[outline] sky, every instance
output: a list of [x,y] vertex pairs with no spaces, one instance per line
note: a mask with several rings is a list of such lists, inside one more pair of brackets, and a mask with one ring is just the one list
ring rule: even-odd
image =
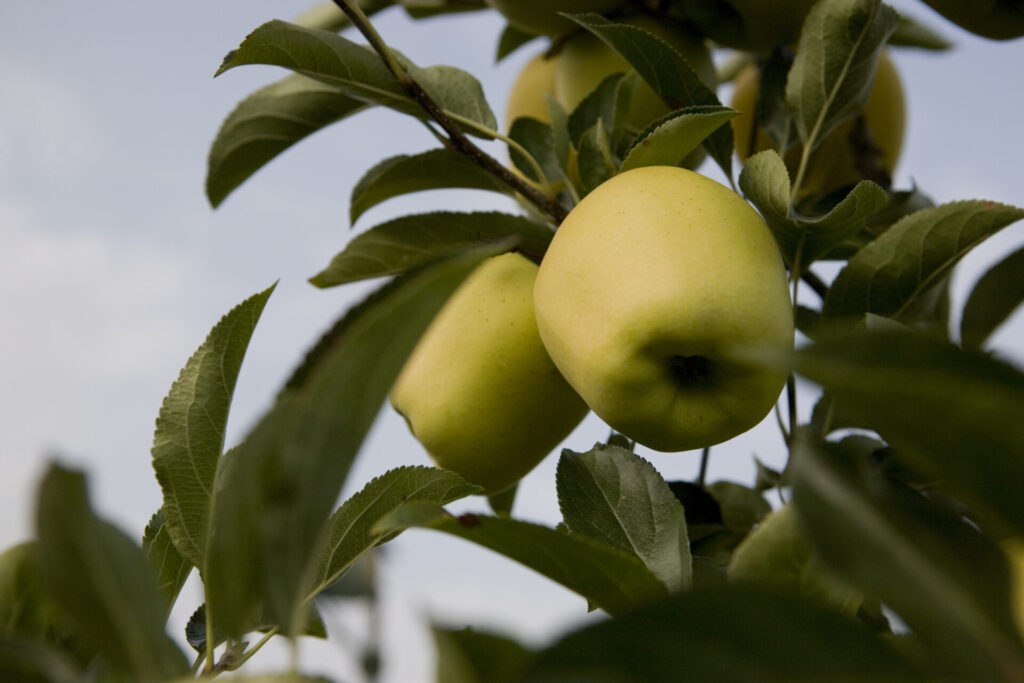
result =
[[[349,191],[363,172],[385,157],[429,149],[434,144],[420,124],[377,109],[316,134],[269,164],[214,211],[205,200],[203,185],[208,144],[235,101],[285,73],[272,67],[246,66],[212,78],[225,53],[265,20],[294,17],[307,8],[307,0],[219,0],[215,3],[145,3],[120,1],[3,0],[0,11],[0,380],[0,549],[30,536],[37,478],[52,458],[88,471],[94,505],[135,538],[161,502],[148,455],[159,404],[182,365],[219,317],[238,302],[280,280],[260,322],[239,378],[227,439],[235,444],[262,413],[305,350],[336,317],[372,289],[373,283],[318,291],[306,281],[347,243]],[[1020,168],[1024,134],[1017,122],[1024,103],[1019,72],[1024,60],[1024,41],[1000,43],[978,39],[945,22],[922,3],[905,1],[895,5],[946,34],[957,47],[944,55],[903,49],[894,54],[908,98],[908,130],[897,186],[916,184],[939,202],[976,197],[1024,205]],[[429,531],[411,531],[389,545],[381,564],[385,681],[430,681],[433,664],[427,622],[501,630],[536,645],[593,618],[582,599],[502,557]],[[538,47],[528,46],[496,66],[492,57],[503,23],[491,12],[417,22],[392,9],[374,20],[383,36],[419,64],[454,64],[477,76],[499,117],[513,77]],[[354,466],[345,495],[392,467],[429,462],[398,416],[385,408]],[[708,478],[752,482],[755,456],[778,467],[785,456],[772,416],[762,426],[714,450]],[[509,201],[488,193],[447,191],[407,196],[374,208],[358,221],[357,231],[401,214],[442,209],[516,210]],[[301,644],[307,670],[357,681],[341,642],[364,627],[358,610],[330,610],[326,615],[333,639]],[[558,521],[552,455],[522,482],[515,515],[550,525]],[[955,276],[954,311],[984,269],[1024,241],[1020,224],[984,244],[962,263]],[[694,478],[697,455],[642,452],[667,479]],[[991,347],[1003,357],[1024,362],[1023,322],[1016,316],[996,334]],[[607,436],[607,428],[592,415],[563,444],[581,451]],[[181,596],[169,629],[179,641],[184,621],[203,598],[194,579]],[[250,670],[271,670],[285,662],[281,650],[272,647],[252,660]],[[454,505],[455,510],[485,510],[482,498]]]

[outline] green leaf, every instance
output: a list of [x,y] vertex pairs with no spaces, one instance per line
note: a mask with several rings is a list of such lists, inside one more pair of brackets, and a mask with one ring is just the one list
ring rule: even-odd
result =
[[209,534],[209,519],[214,497],[214,483],[224,443],[224,435],[234,387],[249,341],[265,305],[276,284],[240,303],[221,319],[190,358],[163,401],[157,421],[152,450],[153,466],[164,497],[162,511],[166,528],[179,552],[193,565],[203,568]]
[[919,471],[938,478],[967,501],[978,514],[995,526],[1024,533],[1024,443],[1024,374],[1014,367],[990,357],[964,351],[951,344],[907,332],[879,332],[832,339],[810,346],[795,354],[792,368],[822,385],[837,402],[837,409],[874,429]]
[[888,44],[895,46],[917,48],[934,51],[946,51],[953,47],[953,43],[936,30],[904,14],[901,13],[899,25],[889,39]]
[[164,599],[166,614],[169,613],[191,571],[193,566],[180,552],[174,544],[166,525],[162,507],[152,517],[146,526],[142,543],[142,548],[156,573],[159,590]]
[[503,182],[464,155],[452,149],[442,148],[414,155],[400,155],[386,159],[367,171],[353,189],[350,202],[350,221],[354,224],[364,212],[386,200],[405,194],[436,189],[462,188],[487,190],[512,195],[512,190]]
[[487,7],[482,0],[460,0],[456,3],[449,0],[398,0],[411,17],[415,19],[429,18],[440,15],[482,10]]
[[495,61],[499,62],[519,48],[529,42],[530,42],[538,37],[516,28],[511,25],[506,25],[499,38]]
[[[646,83],[674,109],[691,106],[711,105],[722,106],[714,92],[703,83],[698,75],[677,50],[649,32],[641,28],[610,21],[597,14],[566,15],[596,35],[624,58]],[[731,127],[723,125],[704,141],[705,146],[728,177],[732,177],[731,169],[733,148],[733,139]]]
[[459,630],[441,627],[435,624],[432,628],[437,654],[437,681],[448,683],[512,683],[520,680],[519,675],[532,658],[532,652],[512,639],[494,634],[477,631],[468,628]]
[[310,599],[341,579],[357,560],[373,548],[394,538],[394,533],[376,533],[370,530],[382,518],[404,502],[417,501],[443,505],[480,492],[481,488],[467,482],[454,472],[432,467],[400,467],[372,480],[359,492],[350,498],[330,517],[328,537],[319,552],[318,568],[308,594]]
[[593,538],[637,556],[671,593],[690,587],[692,569],[684,509],[665,481],[649,462],[621,447],[597,445],[584,454],[563,450],[557,469],[558,499],[565,523],[572,532]]
[[413,526],[430,528],[459,537],[490,549],[530,568],[586,598],[589,603],[603,609],[614,616],[623,614],[645,604],[664,598],[667,594],[664,584],[635,556],[597,540],[518,520],[467,513],[455,519],[436,504],[409,503],[398,508],[378,523],[377,531],[396,531]]
[[510,156],[513,163],[526,177],[536,182],[542,182],[548,185],[564,177],[564,172],[555,149],[552,127],[548,124],[529,117],[519,117],[512,123],[509,134],[510,138],[519,144],[540,168],[544,175],[544,179],[539,177],[532,162],[515,147],[510,147]]
[[980,348],[988,338],[1018,307],[1024,299],[1024,246],[994,266],[977,281],[964,307],[960,330],[962,347],[975,349]]
[[904,619],[913,632],[929,644],[929,656],[944,661],[943,671],[955,670],[970,680],[1012,680],[1024,674],[1024,650],[1012,615],[1010,572],[1003,552],[960,515],[943,511],[910,488],[887,479],[871,462],[877,441],[854,436],[840,443],[815,443],[805,430],[798,430],[793,457],[794,500],[823,560],[837,574],[878,597]]
[[787,79],[786,98],[788,108],[792,112],[797,131],[807,154],[841,123],[862,111],[870,92],[880,53],[887,39],[899,24],[899,17],[893,9],[877,0],[824,0],[813,7],[805,20],[795,58]]
[[586,192],[591,191],[617,173],[620,162],[613,152],[608,134],[602,122],[598,121],[594,126],[587,131],[579,141],[577,162],[581,181]]
[[[193,613],[187,622],[184,630],[187,642],[195,652],[201,655],[205,653],[207,648],[207,633],[206,606],[202,604]],[[303,635],[324,639],[327,637],[325,625],[319,612],[314,604],[309,604],[306,621],[306,628]],[[253,630],[268,633],[275,626],[263,619],[257,619]],[[213,647],[217,647],[224,643],[226,638],[218,625],[214,624],[213,631],[215,635]]]
[[791,216],[790,207],[790,180],[785,163],[776,151],[770,149],[753,155],[745,162],[739,178],[740,188],[759,211],[776,238],[788,267],[792,266],[803,231]]
[[[352,24],[341,9],[332,0],[318,4],[308,9],[292,21],[296,24],[307,28],[338,32]],[[394,0],[356,0],[356,3],[368,17],[394,4]]]
[[[797,239],[796,246],[799,250],[801,268],[806,267],[835,247],[845,242],[864,230],[868,218],[887,205],[888,195],[882,187],[870,181],[860,181],[842,200],[825,215],[813,218],[799,216],[796,221],[800,228],[800,235]],[[793,245],[792,235],[787,235],[787,247]]]
[[858,318],[869,312],[897,319],[910,318],[921,300],[947,277],[958,260],[986,238],[1023,217],[1024,209],[980,200],[947,203],[935,208],[920,210],[901,219],[880,236],[857,252],[834,280],[824,301],[824,313],[831,318]]
[[687,592],[613,620],[605,621],[572,633],[540,654],[523,679],[533,683],[571,681],[605,682],[646,681],[687,681],[725,683],[819,683],[827,681],[930,681],[914,669],[900,654],[857,622],[839,615],[815,603],[756,585],[726,585]]
[[303,382],[281,393],[272,409],[257,424],[241,444],[223,457],[211,526],[211,542],[203,575],[207,586],[207,607],[228,636],[241,638],[259,614],[280,625],[283,634],[293,635],[302,631],[307,582],[321,559],[319,551],[329,528],[328,519],[355,456],[410,351],[451,292],[484,259],[508,249],[503,243],[462,253],[387,284],[370,305],[361,308],[322,351]]
[[[229,679],[234,683],[331,683],[331,680],[323,677],[315,677],[305,676],[294,673],[282,673],[278,674],[266,674],[250,676],[233,676]],[[190,676],[169,681],[166,683],[195,683],[196,678]]]
[[110,666],[132,681],[159,681],[188,672],[189,667],[183,655],[164,632],[165,604],[157,588],[153,570],[141,549],[120,531],[95,516],[88,501],[85,478],[81,473],[51,465],[42,480],[37,507],[38,557],[45,582],[72,623],[76,635],[99,652]]
[[336,255],[328,266],[310,280],[317,287],[329,287],[371,278],[393,275],[421,266],[443,256],[462,251],[477,245],[512,239],[517,239],[516,248],[528,258],[539,263],[553,234],[550,227],[521,216],[494,212],[454,213],[449,211],[401,217],[381,224],[353,238],[342,252]]
[[638,136],[627,151],[619,172],[645,166],[675,166],[680,164],[687,155],[701,144],[709,135],[736,115],[735,110],[717,106],[703,106],[701,107],[690,107],[675,111],[650,126]]
[[[259,27],[246,37],[238,49],[228,54],[216,75],[231,68],[248,64],[266,64],[286,68],[334,87],[344,94],[367,103],[382,105],[423,120],[430,117],[399,83],[372,49],[333,33],[308,29],[278,20],[273,20]],[[497,129],[497,122],[485,99],[479,81],[464,71],[450,66],[417,67],[399,54],[394,53],[407,72],[466,133],[490,138]]]
[[4,637],[0,637],[0,680],[16,683],[85,683],[85,678],[78,673],[72,661],[62,652],[41,642]]
[[723,522],[727,526],[739,529],[748,530],[758,523],[771,512],[772,507],[757,490],[734,482],[726,481],[718,481],[707,486],[708,491],[720,506]]
[[612,140],[616,141],[623,135],[633,93],[639,82],[636,75],[615,73],[604,78],[598,86],[582,100],[570,114],[567,123],[570,140],[579,147],[581,141],[594,127],[600,123]]
[[366,108],[368,103],[342,94],[335,88],[298,74],[294,74],[252,93],[241,101],[222,123],[209,151],[206,181],[206,194],[212,206],[217,207],[232,192],[257,171],[279,154],[309,135]]

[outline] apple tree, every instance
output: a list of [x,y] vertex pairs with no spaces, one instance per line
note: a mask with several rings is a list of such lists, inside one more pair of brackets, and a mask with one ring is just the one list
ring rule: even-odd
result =
[[[205,188],[214,207],[290,146],[363,110],[385,107],[417,121],[437,143],[433,150],[382,159],[351,189],[349,219],[397,196],[452,187],[483,190],[518,201],[521,212],[446,210],[402,216],[359,232],[309,280],[322,289],[383,277],[384,285],[341,317],[304,356],[270,408],[236,446],[225,448],[225,427],[246,348],[273,286],[232,307],[190,357],[159,409],[151,457],[162,494],[140,544],[94,514],[83,473],[52,465],[39,485],[35,538],[0,554],[0,679],[16,681],[179,681],[242,669],[268,640],[326,636],[317,601],[341,593],[371,600],[374,550],[410,528],[430,529],[484,547],[575,592],[608,617],[538,648],[499,634],[435,626],[439,681],[691,680],[698,681],[1024,681],[1024,372],[985,350],[987,339],[1024,299],[1021,250],[1007,255],[978,281],[951,329],[951,271],[975,246],[1021,219],[1023,209],[975,198],[930,198],[925,188],[893,186],[905,126],[904,95],[892,56],[903,49],[945,50],[942,35],[877,0],[399,0],[335,0],[292,22],[269,20],[226,55],[219,72],[258,63],[289,72],[241,101],[215,134]],[[499,123],[476,78],[456,66],[416,65],[377,31],[371,17],[387,10],[442,22],[448,12],[500,12],[508,22],[495,51],[499,60],[519,49],[536,53],[512,90],[507,120]],[[690,451],[706,465],[715,447],[773,415],[788,456],[784,469],[761,468],[752,482],[667,481],[637,450]],[[432,460],[384,472],[338,506],[338,497],[376,415],[389,398]],[[606,443],[567,443],[556,457],[561,524],[551,527],[516,518],[515,483],[563,441],[589,410],[610,425]],[[1024,37],[1024,2],[926,2],[949,20],[990,39]],[[194,570],[204,590],[184,636],[192,656],[166,630],[168,613]],[[313,681],[296,660],[289,672],[252,681]],[[479,511],[453,516],[445,506],[475,495]],[[800,411],[797,391],[814,391],[814,410]],[[367,657],[363,671],[372,680],[380,663]],[[718,99],[731,82],[732,102]]]

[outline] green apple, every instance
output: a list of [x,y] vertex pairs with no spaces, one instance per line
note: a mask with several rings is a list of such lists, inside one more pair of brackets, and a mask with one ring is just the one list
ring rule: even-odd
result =
[[575,22],[559,15],[560,12],[569,13],[584,13],[591,12],[604,14],[623,4],[625,0],[485,0],[487,4],[502,14],[511,25],[529,34],[555,36],[565,35],[580,28]]
[[750,367],[736,359],[739,347],[793,348],[794,326],[785,269],[775,240],[758,213],[735,192],[704,176],[678,167],[657,166],[634,169],[611,178],[586,196],[570,213],[556,233],[540,266],[533,296],[540,337],[558,369],[592,409],[613,428],[641,444],[660,451],[692,450],[722,442],[753,427],[771,410],[787,380],[785,372]]
[[1015,621],[1020,634],[1024,639],[1024,538],[1013,537],[1003,541],[1000,545],[1006,555],[1011,569],[1012,591],[1012,607]]
[[[558,56],[555,71],[555,96],[566,111],[572,112],[609,74],[632,71],[627,61],[594,34],[582,31],[568,40]],[[665,18],[657,18],[648,14],[634,14],[621,21],[649,31],[676,49],[694,69],[706,85],[714,89],[716,78],[709,51],[699,35],[682,25]],[[671,108],[645,83],[641,83],[633,97],[627,121],[633,129],[641,130],[654,120],[668,114]]]
[[411,430],[439,466],[450,469],[493,494],[511,487],[568,435],[587,413],[587,406],[559,374],[539,339],[533,308],[533,289],[538,267],[520,254],[510,253],[488,259],[467,278],[436,316],[409,358],[391,392],[391,404],[406,418]]
[[533,57],[524,67],[515,80],[509,94],[506,109],[506,130],[519,117],[530,117],[545,123],[550,123],[550,116],[545,96],[554,93],[555,74],[557,59],[542,53]]
[[797,42],[806,15],[817,0],[690,0],[680,5],[687,18],[697,26],[703,34],[721,45],[759,54],[767,54],[777,45],[793,45]]
[[727,573],[732,581],[753,581],[790,586],[807,595],[822,598],[843,612],[856,614],[863,600],[863,595],[836,578],[820,563],[811,540],[803,526],[796,509],[792,504],[787,504],[766,517],[735,549]]
[[[873,85],[863,112],[864,121],[880,157],[881,166],[891,175],[899,160],[902,148],[906,120],[904,92],[898,72],[887,52],[883,51],[879,58]],[[857,122],[855,117],[841,124],[823,140],[811,156],[798,197],[825,193],[858,182],[863,176],[857,165],[857,157],[851,135]],[[730,105],[740,113],[731,120],[738,157],[744,162],[751,154],[773,147],[770,137],[755,123],[759,75],[757,67],[751,64],[738,75]],[[795,178],[803,148],[798,145],[786,152],[785,160],[791,176]]]
[[969,31],[983,37],[996,40],[1009,40],[1024,36],[1024,0],[923,0],[930,6],[949,20]]

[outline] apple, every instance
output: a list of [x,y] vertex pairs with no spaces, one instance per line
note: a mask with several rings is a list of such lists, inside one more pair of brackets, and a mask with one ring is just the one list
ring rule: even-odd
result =
[[634,169],[610,178],[585,197],[570,213],[556,233],[542,261],[533,293],[539,336],[558,369],[595,413],[621,434],[658,451],[678,451],[700,448],[722,442],[753,427],[771,410],[787,380],[786,372],[751,367],[738,360],[734,352],[741,347],[793,348],[794,325],[785,269],[775,240],[758,213],[737,194],[713,180],[679,167],[656,166]]
[[407,419],[410,429],[439,466],[455,471],[490,494],[501,492],[516,483],[576,427],[588,411],[587,406],[559,374],[539,339],[533,308],[533,288],[538,266],[518,253],[509,253],[486,260],[459,287],[432,322],[407,361],[390,394],[391,405]]
[[625,0],[485,0],[488,5],[502,14],[512,26],[532,35],[562,36],[581,28],[576,23],[559,15],[560,12],[569,13],[583,13],[592,12],[602,14],[609,12],[623,4]]
[[777,45],[792,45],[797,42],[806,15],[817,0],[691,0],[680,4],[688,19],[695,24],[704,35],[721,45],[759,54],[767,54]]
[[1024,36],[1024,0],[924,0],[926,4],[949,20],[969,31],[983,37],[996,40],[1009,40]]
[[[566,111],[572,112],[609,74],[632,71],[627,61],[594,34],[582,31],[568,40],[559,54],[555,69],[555,96]],[[648,14],[635,14],[623,19],[622,22],[647,30],[676,49],[694,69],[705,84],[714,89],[716,81],[715,70],[708,50],[701,37],[683,25],[664,18],[657,18]],[[653,121],[669,113],[670,108],[648,84],[642,82],[633,96],[627,123],[639,132]]]
[[[888,53],[883,51],[879,58],[873,85],[863,112],[863,118],[880,156],[881,165],[890,175],[898,163],[902,148],[905,126],[905,100],[900,77]],[[857,117],[844,122],[825,138],[811,156],[798,197],[825,193],[854,184],[864,177],[859,169],[851,136],[857,124]],[[737,153],[742,162],[752,154],[772,147],[772,142],[766,133],[756,126],[755,116],[757,101],[759,72],[756,66],[750,64],[737,76],[731,106],[740,113],[731,120]],[[791,148],[784,156],[791,178],[795,178],[803,148],[798,145]]]
[[843,612],[855,615],[863,601],[864,595],[838,579],[822,565],[814,550],[812,541],[803,527],[796,509],[793,504],[786,504],[766,517],[734,550],[727,572],[731,581],[753,581],[791,586],[806,595],[822,598]]
[[554,93],[555,74],[557,59],[542,52],[529,60],[517,77],[510,91],[506,108],[506,129],[519,117],[530,117],[545,123],[550,123],[550,116],[546,101],[546,95]]
[[1006,555],[1010,567],[1012,583],[1011,587],[1012,593],[1012,607],[1015,621],[1020,634],[1024,639],[1024,538],[1012,537],[1001,542],[1000,546]]

